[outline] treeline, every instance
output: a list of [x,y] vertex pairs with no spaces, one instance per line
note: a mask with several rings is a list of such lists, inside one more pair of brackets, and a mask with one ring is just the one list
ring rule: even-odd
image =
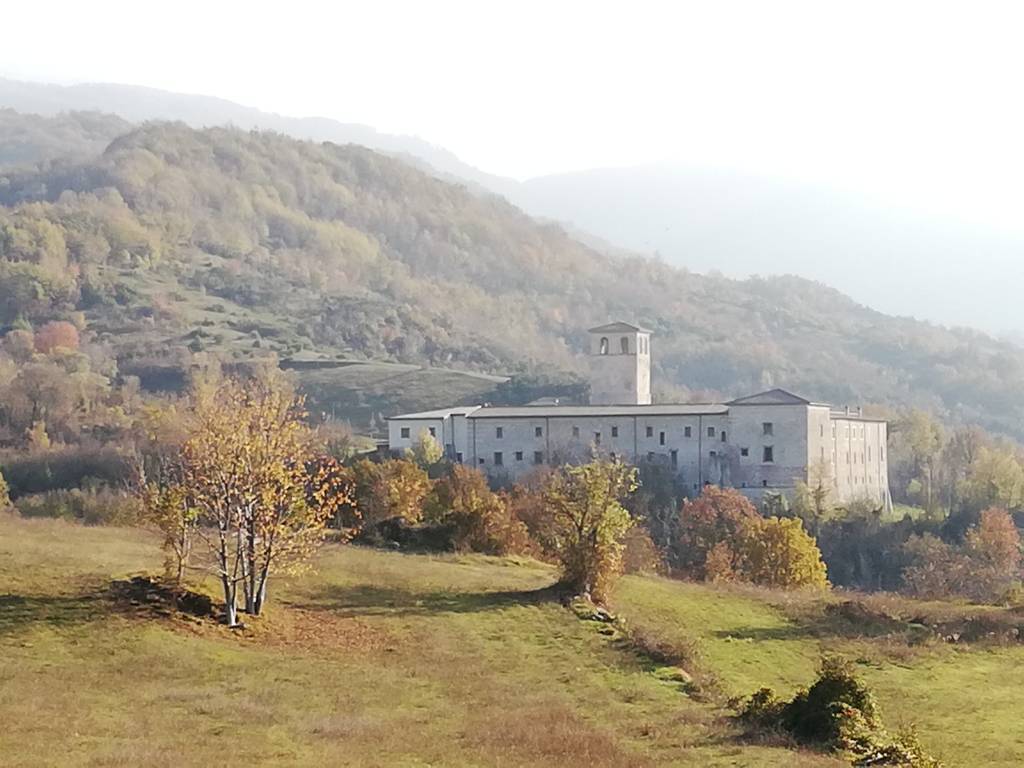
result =
[[28,322],[34,326],[83,310],[98,338],[110,340],[125,371],[148,359],[183,365],[180,358],[198,350],[238,356],[260,350],[283,355],[308,350],[498,372],[578,370],[587,326],[619,315],[655,329],[656,386],[662,398],[741,394],[779,383],[825,401],[912,405],[1020,438],[1024,412],[1016,392],[1024,378],[1024,351],[975,332],[940,328],[870,312],[825,287],[790,277],[739,281],[690,274],[649,259],[606,256],[573,240],[556,226],[539,224],[498,198],[481,196],[364,149],[296,141],[278,135],[219,129],[199,131],[175,124],[150,124],[119,137],[96,160],[0,175],[0,323]]

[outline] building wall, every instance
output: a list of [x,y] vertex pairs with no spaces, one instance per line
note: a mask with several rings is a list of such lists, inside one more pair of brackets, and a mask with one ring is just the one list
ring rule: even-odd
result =
[[[586,461],[591,456],[615,457],[630,463],[654,462],[674,468],[684,482],[696,491],[703,483],[728,484],[731,470],[728,437],[728,414],[671,416],[470,418],[468,432],[470,449],[467,453],[467,462],[493,476],[516,480],[535,469],[538,453],[543,465]],[[724,429],[727,441],[723,444],[721,436]]]
[[887,506],[891,503],[888,484],[887,423],[880,421],[866,420],[858,417],[833,414],[831,419],[832,433],[832,473],[839,503],[846,503],[864,499]]
[[[433,430],[433,434],[440,444],[445,444],[441,437],[445,431],[445,418],[431,418],[429,419],[392,419],[388,421],[389,449],[394,453],[402,453],[407,449],[411,447],[421,431],[426,430]],[[445,434],[446,439],[450,441],[449,437]]]
[[732,478],[734,486],[748,491],[752,498],[759,499],[766,492],[791,492],[797,480],[807,479],[807,457],[808,407],[804,405],[741,405],[730,407],[730,421],[737,452],[737,467]]

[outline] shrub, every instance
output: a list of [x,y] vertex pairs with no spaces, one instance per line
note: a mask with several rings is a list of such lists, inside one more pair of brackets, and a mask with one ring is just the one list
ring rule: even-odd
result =
[[402,459],[393,459],[378,463],[363,459],[353,464],[355,506],[359,510],[364,524],[368,526],[393,518],[400,518],[410,523],[418,523],[422,517],[424,500],[431,486],[428,475],[413,462]]
[[474,468],[455,463],[446,475],[438,480],[424,505],[424,518],[426,522],[450,528],[451,546],[457,551],[472,551],[498,555],[528,550],[529,538],[525,525],[514,517],[507,499],[492,492],[484,475]]
[[905,768],[939,768],[940,764],[924,752],[912,730],[903,732],[895,739],[891,739],[882,727],[879,710],[869,689],[855,674],[850,663],[835,657],[826,657],[822,661],[816,681],[810,688],[800,691],[788,702],[778,699],[770,688],[762,688],[747,698],[730,702],[737,711],[739,720],[755,728],[785,732],[801,743],[846,754],[857,765],[890,766]]
[[4,511],[10,509],[11,505],[11,502],[9,494],[9,488],[4,475],[0,472],[0,511]]
[[561,567],[563,586],[578,594],[591,596],[596,601],[606,600],[613,581],[622,571],[623,537],[635,522],[622,504],[622,499],[636,488],[636,470],[619,462],[596,460],[581,466],[564,466],[549,475],[540,495],[545,516],[541,531],[542,540],[550,552],[556,553]]
[[870,747],[869,735],[880,727],[877,716],[877,709],[873,696],[864,684],[856,677],[850,664],[837,657],[825,657],[822,662],[817,679],[809,689],[801,691],[781,710],[781,726],[801,742],[821,745],[832,748],[860,753]]
[[664,569],[664,559],[662,553],[655,544],[648,530],[644,526],[636,525],[626,532],[623,540],[624,546],[622,559],[624,573],[661,573]]
[[113,491],[107,488],[87,489],[58,490],[24,496],[17,499],[14,506],[23,517],[40,517],[59,518],[81,522],[88,525],[131,525],[138,522],[140,514],[139,506],[136,500],[127,494]]
[[3,470],[9,484],[10,493],[15,499],[23,495],[42,493],[53,490],[78,488],[89,484],[90,480],[113,486],[123,484],[130,477],[130,469],[124,456],[115,449],[84,446],[35,453],[30,455],[20,454],[3,458]]
[[1019,579],[1021,563],[1020,538],[1012,518],[1005,509],[991,508],[981,512],[977,524],[967,530],[962,545],[950,544],[930,534],[909,537],[904,549],[911,562],[903,571],[904,589],[915,596],[936,599],[957,595],[976,600],[992,600],[1003,599],[1014,583]]

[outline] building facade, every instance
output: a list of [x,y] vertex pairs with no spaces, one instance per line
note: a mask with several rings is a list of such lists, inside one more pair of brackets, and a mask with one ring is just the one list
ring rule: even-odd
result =
[[891,505],[888,483],[886,422],[864,417],[860,411],[838,410],[777,389],[719,404],[650,404],[650,332],[623,322],[591,328],[590,357],[592,405],[531,405],[515,407],[473,406],[399,415],[389,419],[389,449],[404,452],[424,430],[438,440],[451,460],[476,466],[494,479],[518,480],[539,466],[584,461],[594,456],[619,459],[635,465],[656,464],[669,468],[688,491],[696,495],[705,484],[737,488],[757,503],[768,493],[791,495],[797,483],[829,482],[839,504],[863,499],[888,509]]

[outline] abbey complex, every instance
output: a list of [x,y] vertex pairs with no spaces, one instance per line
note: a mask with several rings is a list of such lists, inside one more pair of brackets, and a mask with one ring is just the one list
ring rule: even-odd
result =
[[650,331],[630,324],[617,322],[590,329],[591,405],[538,404],[515,407],[467,406],[393,416],[389,421],[389,447],[394,453],[406,450],[424,430],[440,442],[450,459],[478,467],[493,479],[519,479],[537,466],[584,460],[596,454],[638,465],[654,463],[670,468],[691,493],[708,484],[736,487],[757,503],[768,493],[791,495],[798,481],[815,483],[826,476],[840,504],[863,499],[888,509],[891,505],[886,454],[887,422],[863,416],[860,410],[838,409],[777,389],[721,403],[695,404],[652,404]]

